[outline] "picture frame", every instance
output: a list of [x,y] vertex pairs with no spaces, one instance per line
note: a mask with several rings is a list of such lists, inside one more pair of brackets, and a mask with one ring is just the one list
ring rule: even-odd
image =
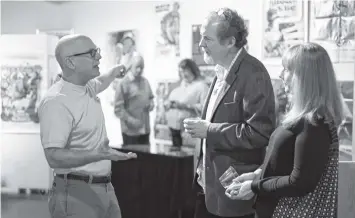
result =
[[69,35],[74,34],[74,30],[73,28],[71,29],[47,29],[49,30],[41,29],[36,29],[36,33],[37,35],[41,34],[52,35],[59,37],[59,39],[66,35]]

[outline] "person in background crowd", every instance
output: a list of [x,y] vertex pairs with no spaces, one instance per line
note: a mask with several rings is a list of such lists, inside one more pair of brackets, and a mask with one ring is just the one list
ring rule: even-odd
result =
[[123,141],[123,145],[145,144],[149,146],[150,140],[149,141],[150,134],[150,119],[149,114],[154,108],[154,97],[148,80],[144,77],[142,75],[144,68],[144,60],[142,56],[137,54],[132,57],[132,62],[131,69],[128,73],[118,84],[116,88],[114,107],[115,115],[120,118],[121,128]]
[[113,68],[106,74],[100,75],[99,65],[101,57],[100,51],[89,37],[81,35],[68,35],[60,39],[55,51],[56,58],[63,72],[60,79],[50,87],[39,105],[40,137],[46,158],[50,167],[54,169],[55,177],[49,196],[49,210],[52,218],[70,217],[77,218],[116,218],[121,217],[121,211],[111,181],[111,161],[128,160],[137,156],[133,153],[123,153],[109,147],[109,142],[107,137],[104,117],[99,99],[96,95],[108,87],[115,77],[122,75],[123,66],[117,66]]
[[274,92],[269,74],[263,64],[256,58],[248,54],[244,47],[247,43],[248,30],[242,17],[235,11],[228,8],[223,8],[216,11],[211,12],[201,27],[201,37],[200,46],[203,50],[205,63],[216,65],[216,75],[213,81],[202,112],[202,118],[198,120],[183,121],[186,131],[194,137],[201,139],[201,149],[198,154],[199,162],[194,182],[198,197],[195,210],[195,218],[239,217],[248,218],[254,217],[253,200],[245,201],[241,200],[235,201],[228,198],[225,194],[225,189],[218,179],[231,165],[240,174],[253,171],[260,167],[264,158],[265,152],[269,137],[274,129],[276,120]]
[[[342,101],[331,60],[325,49],[316,43],[306,43],[293,46],[283,55],[282,64],[284,68],[281,75],[287,90],[291,95],[291,105],[281,124],[273,133],[269,142],[269,148],[263,166],[253,173],[242,174],[235,179],[236,183],[232,184],[227,190],[227,194],[231,199],[244,200],[249,200],[256,196],[255,206],[256,210],[256,217],[261,218],[282,217],[273,213],[280,199],[284,197],[304,197],[315,190],[318,185],[319,196],[314,199],[306,199],[308,202],[298,201],[299,204],[318,205],[309,209],[299,206],[297,213],[309,217],[335,217],[337,212],[338,178],[338,162],[339,146],[337,132],[337,128],[343,119]],[[322,208],[322,204],[330,205],[328,200],[334,203],[327,209]],[[322,184],[329,188],[323,190]],[[282,210],[288,210],[286,205]]]
[[197,117],[201,115],[202,106],[205,100],[208,91],[208,87],[206,83],[202,80],[200,75],[200,71],[198,67],[194,61],[190,59],[183,59],[179,64],[179,74],[182,79],[180,85],[171,92],[165,105],[166,109],[168,110],[166,114],[168,126],[169,126],[172,138],[173,148],[179,150],[183,144],[183,142],[181,134],[181,130],[183,130],[183,119],[190,117]]

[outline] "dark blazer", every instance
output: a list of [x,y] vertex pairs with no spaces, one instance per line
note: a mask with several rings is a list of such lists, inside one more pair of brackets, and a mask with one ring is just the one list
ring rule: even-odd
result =
[[[232,165],[239,174],[254,171],[262,164],[269,138],[275,127],[276,118],[275,113],[275,102],[273,89],[269,75],[265,67],[259,60],[252,56],[243,49],[226,77],[222,93],[218,97],[212,114],[211,123],[208,129],[206,141],[205,169],[206,181],[205,199],[207,210],[211,213],[220,216],[240,216],[253,213],[253,199],[248,201],[234,200],[229,199],[225,194],[225,190],[219,181],[219,177]],[[202,119],[206,119],[206,113],[209,100],[217,78],[215,77],[208,94],[202,113]],[[197,153],[198,162],[202,160],[202,139],[201,141],[201,147]],[[197,179],[197,175],[195,172],[194,185],[198,189]]]

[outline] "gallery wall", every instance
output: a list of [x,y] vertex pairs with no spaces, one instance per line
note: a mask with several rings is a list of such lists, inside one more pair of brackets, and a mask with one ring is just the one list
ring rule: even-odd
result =
[[67,10],[62,10],[61,5],[54,4],[41,1],[1,1],[1,34],[35,34],[37,29],[68,29],[72,26],[71,19],[71,14]]
[[[248,39],[254,45],[250,47],[250,52],[257,56],[259,52],[261,44],[259,36],[262,32],[261,21],[261,13],[255,13],[261,10],[262,5],[257,1],[228,0],[230,1],[180,1],[180,56],[175,58],[166,58],[162,59],[156,58],[155,49],[155,40],[156,28],[160,26],[160,21],[155,10],[156,5],[164,5],[164,1],[115,2],[77,2],[64,5],[72,15],[72,23],[75,32],[85,34],[91,37],[98,46],[102,48],[103,58],[102,57],[100,68],[104,71],[111,66],[108,59],[110,52],[108,46],[108,33],[116,31],[131,30],[137,30],[137,50],[143,54],[145,61],[145,69],[144,73],[152,85],[153,90],[155,90],[159,81],[169,79],[173,80],[178,79],[177,64],[182,58],[191,57],[192,53],[192,24],[201,24],[206,14],[211,10],[224,6],[238,9],[242,16],[246,19],[257,21],[250,24],[250,34]],[[113,144],[121,143],[121,135],[116,133],[120,131],[119,124],[110,110],[112,109],[104,104],[103,105],[105,112],[108,133]],[[105,94],[112,96],[109,89]],[[150,117],[155,118],[155,110]],[[152,142],[154,140],[153,135],[151,135]],[[152,127],[155,120],[152,119]]]
[[[180,57],[165,58],[157,57],[155,45],[157,28],[159,28],[160,22],[159,16],[155,9],[157,6],[171,3],[171,1],[146,1],[132,2],[128,1],[120,2],[77,2],[64,5],[72,15],[72,26],[77,33],[82,33],[88,35],[102,48],[103,54],[101,69],[106,70],[113,64],[107,59],[112,55],[108,46],[108,34],[117,31],[134,30],[138,33],[136,38],[137,46],[137,50],[142,53],[146,61],[145,74],[155,91],[159,82],[165,80],[173,80],[178,78],[177,71],[177,64],[180,59],[192,56],[193,39],[192,38],[192,25],[201,24],[205,16],[210,11],[222,7],[228,7],[236,9],[248,23],[249,28],[248,47],[248,52],[263,61],[273,79],[277,79],[282,68],[280,59],[270,61],[263,58],[263,38],[265,34],[266,22],[265,1],[224,0],[220,1],[180,1],[180,6],[179,10],[180,16]],[[339,60],[333,63],[339,81],[354,81],[355,65],[353,62]],[[121,143],[120,134],[116,134],[119,130],[118,122],[114,117],[110,107],[103,107],[108,118],[108,131],[114,144]],[[311,5],[305,0],[302,10],[302,21],[304,25],[304,37],[306,41],[310,38],[309,28],[313,28],[309,22]],[[105,93],[111,98],[112,94],[108,94],[110,90]],[[153,119],[155,116],[155,110],[152,114]],[[353,111],[352,106],[349,110]],[[154,121],[152,118],[152,126]],[[351,89],[353,89],[352,82]]]
[[[175,58],[163,59],[156,58],[155,51],[155,34],[160,21],[155,10],[156,5],[163,5],[172,1],[80,1],[58,4],[36,1],[30,2],[2,1],[1,25],[3,34],[30,34],[35,33],[36,29],[47,30],[74,29],[74,32],[85,34],[91,37],[98,46],[102,48],[103,57],[100,67],[103,72],[113,65],[109,60],[111,49],[108,44],[108,34],[117,31],[133,30],[137,31],[137,50],[143,54],[146,64],[145,75],[151,83],[154,91],[159,81],[166,79],[177,79],[177,64],[180,59],[192,56],[192,26],[201,24],[205,15],[211,10],[221,7],[228,7],[236,9],[249,23],[248,52],[258,58],[262,60],[262,38],[264,34],[266,15],[263,10],[264,1],[225,0],[219,1],[188,1],[182,0],[180,4],[180,56]],[[352,81],[354,77],[354,63],[335,63],[334,66],[336,70],[338,79]],[[119,129],[118,120],[108,123],[108,131],[113,144],[121,144],[120,134],[115,134]],[[264,62],[272,78],[277,78],[282,68],[279,60],[271,62],[265,60]],[[111,112],[111,108],[103,106],[108,120],[115,119]],[[303,9],[304,20],[308,22],[308,2]],[[110,101],[112,97],[112,89],[102,95]],[[156,117],[153,111],[152,117]],[[152,118],[152,126],[154,121]]]

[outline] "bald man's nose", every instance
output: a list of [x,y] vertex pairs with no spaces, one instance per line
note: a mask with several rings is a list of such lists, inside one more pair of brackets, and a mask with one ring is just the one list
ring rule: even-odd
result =
[[102,57],[100,53],[97,53],[96,56],[96,57],[99,61]]

